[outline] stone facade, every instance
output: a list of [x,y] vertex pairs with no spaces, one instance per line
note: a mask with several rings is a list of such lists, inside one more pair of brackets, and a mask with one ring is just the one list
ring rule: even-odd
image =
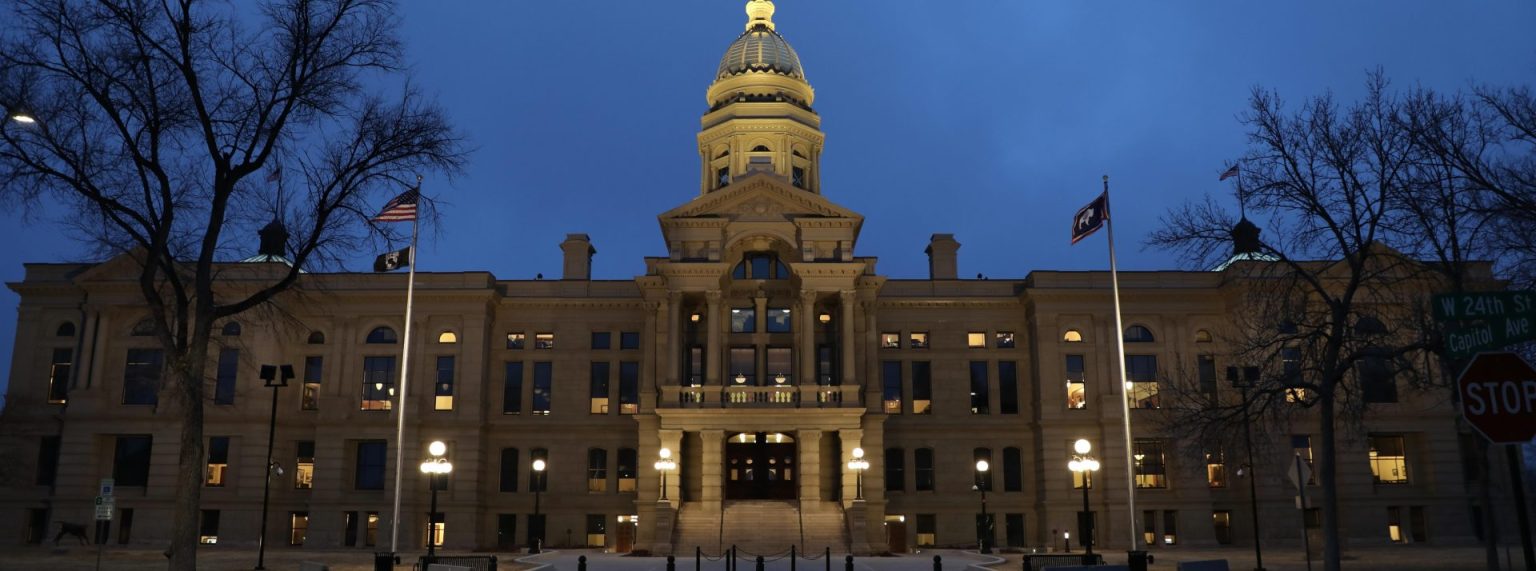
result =
[[[1237,451],[1227,452],[1224,486],[1212,486],[1206,460],[1164,441],[1164,469],[1136,494],[1139,514],[1130,514],[1108,273],[1036,271],[1021,279],[956,279],[960,243],[948,233],[932,237],[930,279],[889,279],[876,272],[876,259],[854,254],[863,217],[825,198],[818,175],[823,136],[798,58],[773,28],[771,2],[751,1],[748,28],[723,61],[699,135],[700,196],[660,216],[667,256],[648,259],[646,274],[629,280],[591,280],[592,245],[584,234],[567,237],[563,279],[513,281],[482,272],[419,274],[410,345],[402,346],[405,274],[308,274],[269,310],[243,315],[217,339],[230,362],[210,365],[210,387],[226,384],[225,398],[207,405],[206,435],[228,439],[220,484],[203,490],[218,544],[255,545],[260,511],[271,391],[257,378],[262,364],[291,364],[298,377],[277,393],[276,431],[269,542],[280,547],[301,534],[304,546],[388,548],[400,359],[410,351],[401,545],[412,550],[425,542],[428,485],[416,467],[431,440],[446,441],[454,470],[439,498],[447,550],[494,549],[527,544],[537,500],[548,544],[673,551],[690,513],[708,520],[733,502],[787,497],[804,513],[842,513],[844,547],[856,552],[976,543],[978,457],[989,456],[991,485],[985,499],[999,545],[1058,547],[1082,502],[1067,466],[1074,439],[1089,439],[1103,465],[1090,492],[1103,548],[1125,549],[1133,516],[1157,547],[1250,543],[1249,506]],[[21,542],[59,521],[88,522],[100,478],[119,477],[111,542],[162,546],[167,540],[177,441],[177,404],[135,388],[152,370],[154,339],[133,332],[143,318],[129,258],[93,265],[30,263],[24,280],[9,286],[21,296],[7,405],[0,423],[6,467],[0,469],[0,536]],[[1346,540],[1351,544],[1387,543],[1392,512],[1406,541],[1466,542],[1472,533],[1453,409],[1440,398],[1404,389],[1398,403],[1378,408],[1365,422],[1365,432],[1403,438],[1407,483],[1376,484],[1365,440],[1343,441],[1339,468]],[[1221,333],[1231,325],[1237,274],[1221,272],[1125,272],[1121,276],[1125,323],[1150,331],[1151,340],[1126,345],[1129,354],[1155,356],[1162,369],[1207,354],[1225,371]],[[1290,446],[1270,443],[1286,452],[1257,459],[1266,542],[1298,542],[1300,523],[1282,474]],[[225,288],[259,281],[273,272],[271,261],[229,266]],[[1162,439],[1159,409],[1131,410],[1136,439]],[[676,454],[664,493],[655,463],[663,447]],[[546,459],[545,491],[535,497],[529,462]],[[860,447],[871,468],[860,476],[846,466]],[[1299,415],[1292,433],[1312,433],[1315,422]],[[301,486],[301,464],[311,464],[312,483]],[[1223,376],[1219,395],[1235,399]]]

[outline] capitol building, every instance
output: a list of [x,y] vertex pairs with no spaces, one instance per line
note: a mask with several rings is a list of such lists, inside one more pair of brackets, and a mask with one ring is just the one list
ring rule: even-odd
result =
[[[283,317],[259,310],[218,325],[206,412],[207,457],[200,526],[203,543],[255,547],[261,514],[271,391],[258,376],[262,364],[292,364],[297,377],[279,392],[267,548],[388,549],[397,446],[404,449],[401,550],[421,549],[430,538],[448,551],[506,551],[534,544],[662,553],[718,552],[735,544],[753,552],[908,552],[930,546],[1079,547],[1076,519],[1087,484],[1101,549],[1124,550],[1132,534],[1155,550],[1253,544],[1248,478],[1256,473],[1264,543],[1300,545],[1302,522],[1283,470],[1295,452],[1310,458],[1317,420],[1299,413],[1289,435],[1271,435],[1250,470],[1240,450],[1193,452],[1164,431],[1167,372],[1186,362],[1215,398],[1235,399],[1223,334],[1233,323],[1244,262],[1213,271],[1121,271],[1125,328],[1117,331],[1108,272],[1035,270],[1014,278],[964,279],[956,274],[964,235],[932,234],[925,279],[891,278],[878,273],[875,254],[858,246],[863,216],[838,204],[839,189],[821,184],[822,133],[814,91],[799,56],[774,24],[772,1],[750,0],[745,28],[724,50],[698,130],[698,191],[658,217],[664,247],[633,279],[593,280],[590,265],[598,247],[584,233],[567,235],[559,279],[507,280],[483,271],[418,273],[411,347],[403,347],[406,274],[310,273],[278,301]],[[109,544],[156,547],[169,544],[180,418],[161,382],[162,353],[148,329],[131,259],[90,264],[28,263],[24,280],[7,285],[21,296],[6,408],[0,418],[0,539],[16,544],[50,541],[60,522],[91,523],[98,481],[113,477],[117,491]],[[1358,438],[1341,438],[1338,464],[1345,545],[1473,543],[1475,514],[1451,404],[1403,387],[1364,419]],[[432,441],[444,441],[453,469],[437,497],[441,523],[428,535],[429,485],[417,467]],[[224,288],[266,278],[283,249],[268,242],[254,261],[229,264]],[[1115,343],[1124,338],[1134,435],[1127,455]],[[1076,440],[1087,439],[1103,469],[1086,477],[1067,470]],[[411,352],[407,402],[395,398],[404,351]],[[1126,458],[1134,457],[1135,513],[1128,513]],[[394,437],[401,408],[408,408],[403,441]],[[739,23],[721,22],[722,44]],[[673,467],[657,469],[665,448]]]

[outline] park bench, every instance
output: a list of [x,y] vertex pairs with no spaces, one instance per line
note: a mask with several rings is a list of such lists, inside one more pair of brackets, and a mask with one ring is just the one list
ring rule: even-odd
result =
[[[1043,571],[1048,568],[1078,566],[1083,566],[1083,554],[1066,554],[1043,554],[1025,555],[1023,561],[1023,571]],[[1103,556],[1094,553],[1094,565],[1103,565]]]
[[[473,571],[497,571],[497,558],[493,556],[454,556],[440,555],[433,558],[433,564],[439,566],[452,566],[464,568]],[[427,557],[422,556],[415,568],[425,570],[433,569],[427,565]]]

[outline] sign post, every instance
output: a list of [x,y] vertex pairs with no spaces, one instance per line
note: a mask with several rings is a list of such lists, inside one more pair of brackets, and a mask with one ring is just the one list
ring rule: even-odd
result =
[[1469,423],[1492,443],[1505,445],[1507,464],[1520,533],[1526,571],[1536,571],[1536,554],[1520,465],[1519,446],[1536,437],[1536,369],[1515,353],[1486,351],[1475,356],[1458,378],[1458,389],[1463,414]]
[[102,552],[107,541],[107,533],[110,529],[110,523],[112,519],[115,506],[114,492],[115,488],[115,481],[111,478],[105,478],[100,481],[99,492],[94,501],[95,507],[95,520],[96,528],[95,539],[97,546],[96,570],[100,571]]
[[1304,552],[1308,571],[1312,571],[1312,564],[1310,546],[1310,539],[1306,523],[1307,522],[1306,511],[1310,506],[1306,496],[1305,487],[1311,475],[1310,469],[1301,457],[1299,453],[1295,453],[1292,465],[1287,471],[1287,475],[1296,488],[1296,504],[1301,516],[1301,532],[1303,539]]

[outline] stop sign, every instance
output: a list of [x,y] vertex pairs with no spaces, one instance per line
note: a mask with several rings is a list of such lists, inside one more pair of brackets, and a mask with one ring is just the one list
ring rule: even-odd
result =
[[1505,352],[1479,353],[1460,375],[1458,383],[1463,413],[1471,425],[1492,442],[1498,444],[1517,444],[1529,442],[1536,434],[1536,370],[1516,354]]

